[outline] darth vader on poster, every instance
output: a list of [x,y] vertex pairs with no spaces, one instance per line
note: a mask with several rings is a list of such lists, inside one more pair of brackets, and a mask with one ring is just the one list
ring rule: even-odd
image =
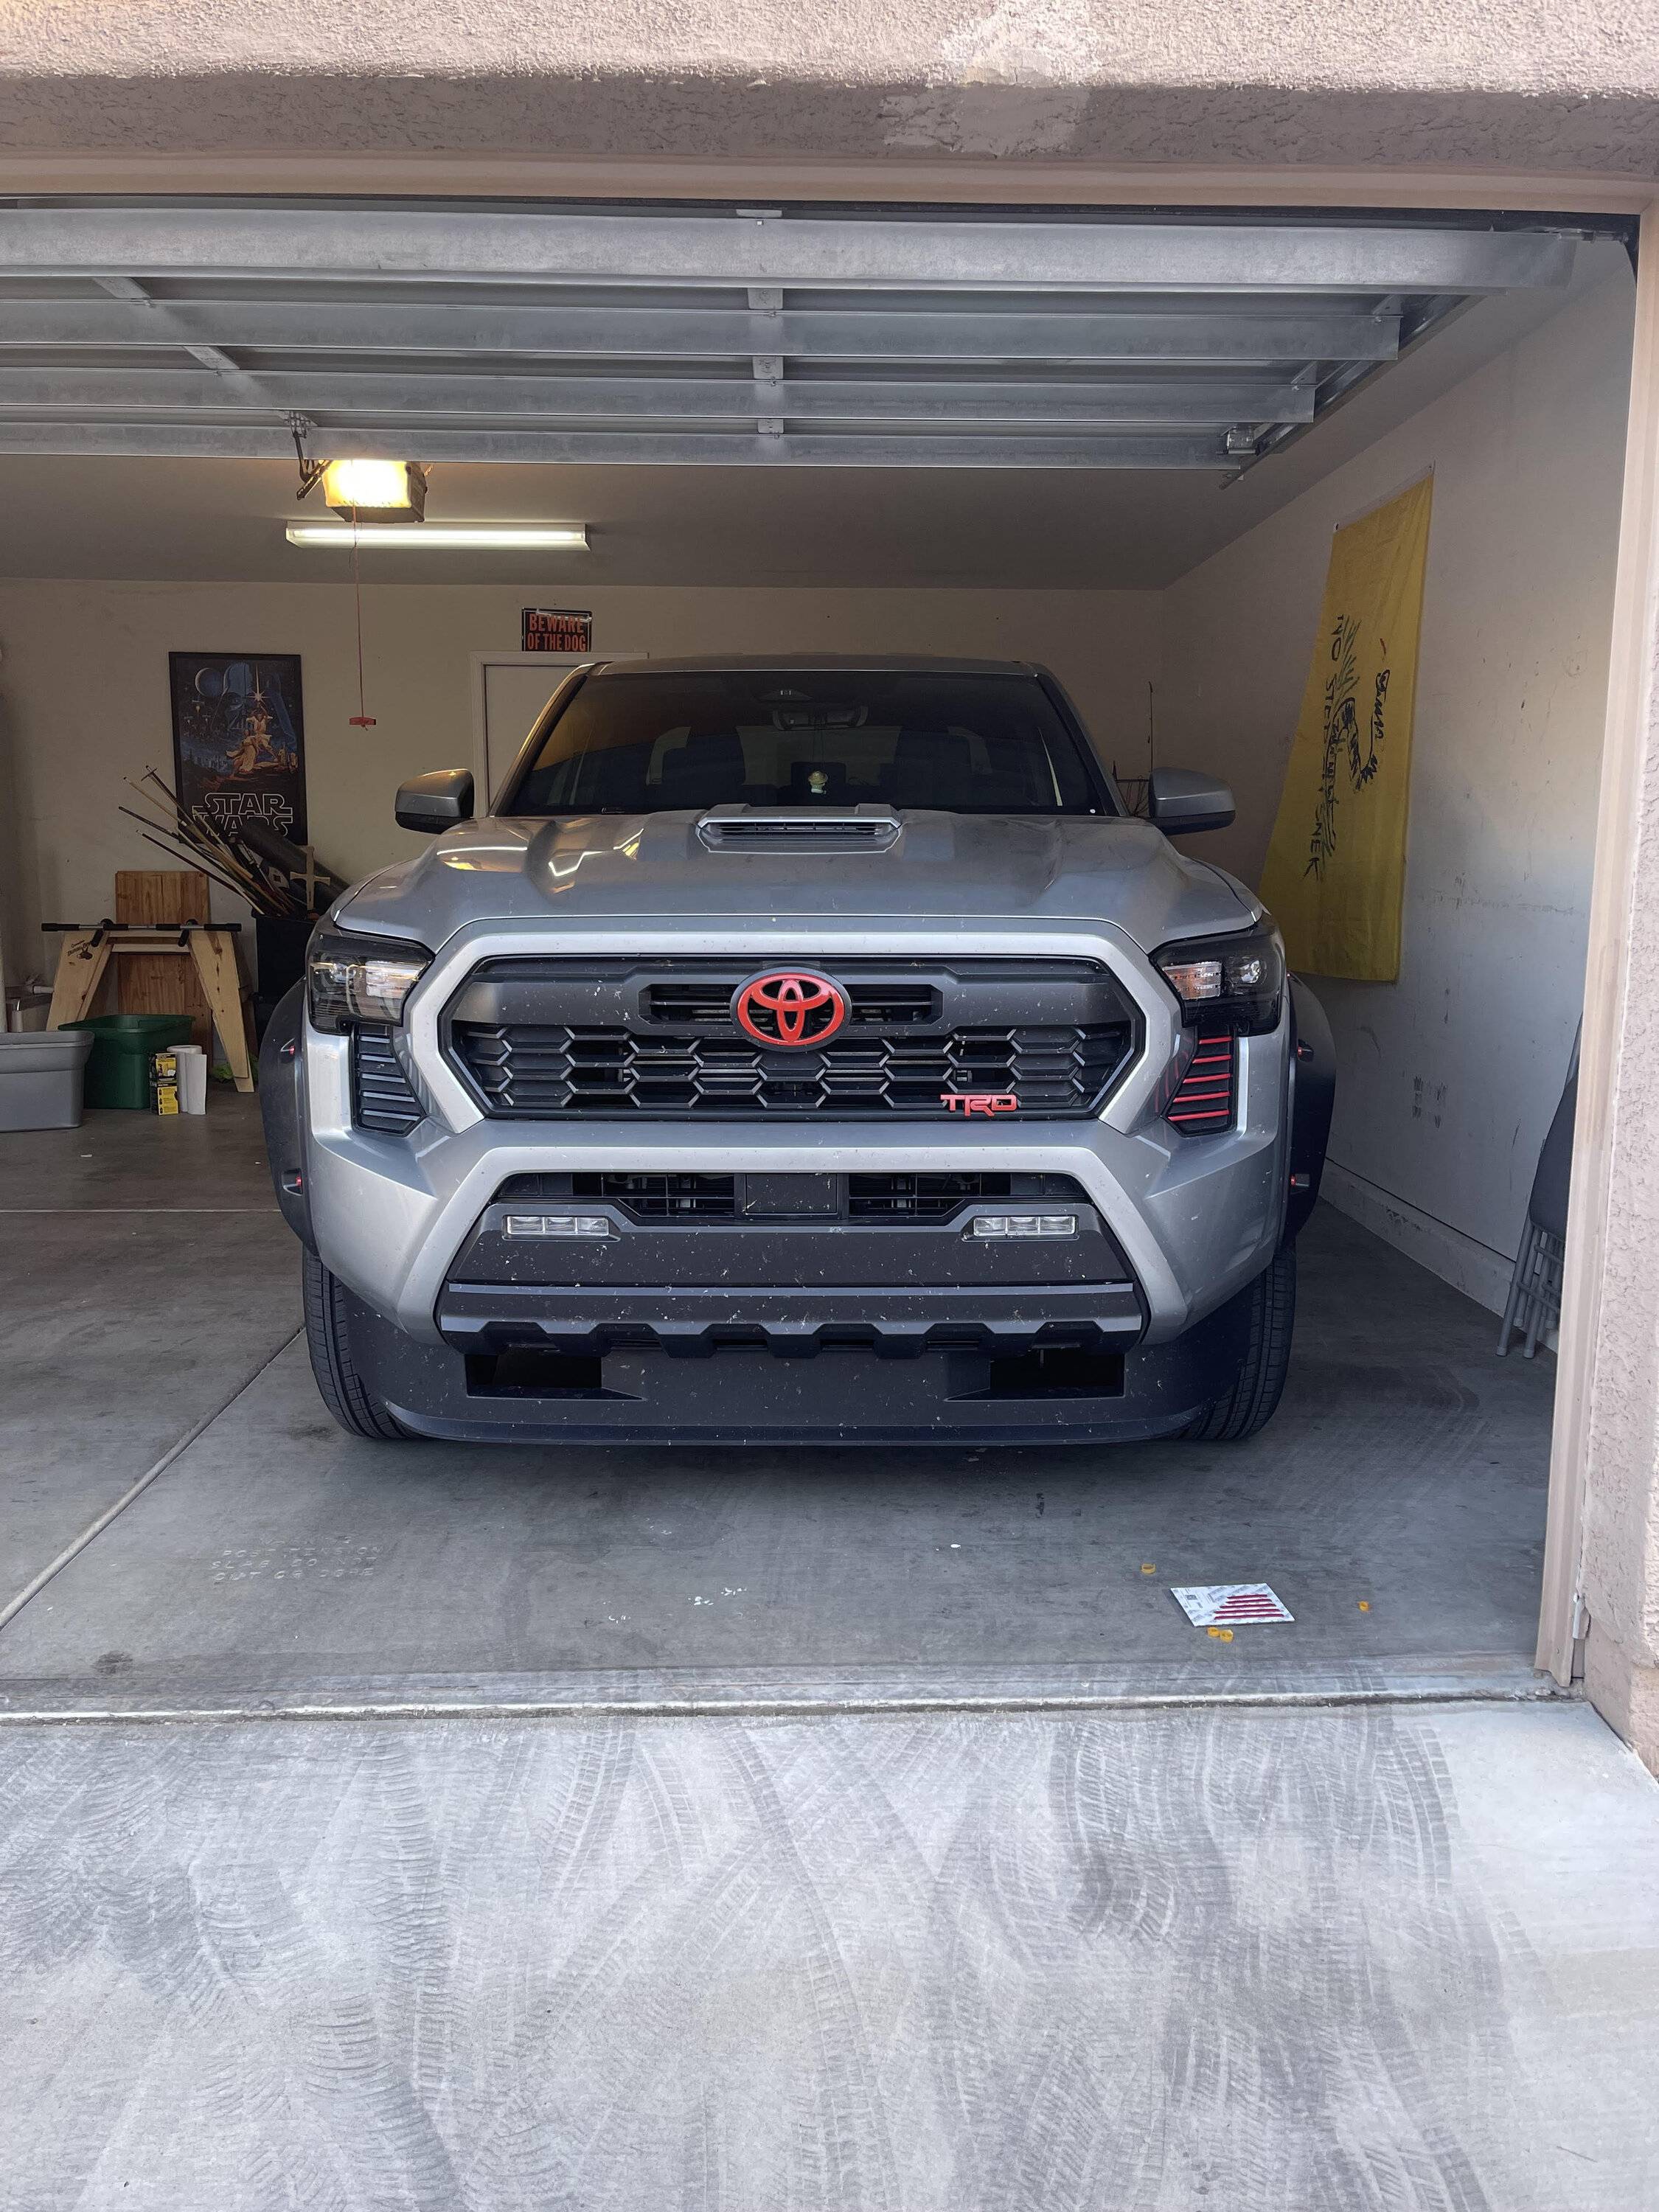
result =
[[297,844],[307,837],[300,656],[175,652],[169,655],[175,784],[178,800],[185,811],[200,814],[223,835],[250,821],[261,823]]

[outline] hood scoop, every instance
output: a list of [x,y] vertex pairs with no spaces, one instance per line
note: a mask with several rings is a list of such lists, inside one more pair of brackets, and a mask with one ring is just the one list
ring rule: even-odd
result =
[[786,848],[810,853],[885,852],[901,837],[902,823],[890,808],[878,803],[864,804],[852,809],[763,807],[727,802],[711,809],[696,822],[696,836],[708,849],[719,852],[776,851]]

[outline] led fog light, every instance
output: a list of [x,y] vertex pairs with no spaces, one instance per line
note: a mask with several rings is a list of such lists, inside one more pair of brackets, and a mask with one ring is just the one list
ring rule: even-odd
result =
[[1047,1213],[1024,1215],[979,1215],[970,1224],[969,1234],[975,1237],[1006,1238],[1065,1238],[1077,1233],[1077,1216],[1073,1213]]
[[538,1213],[508,1213],[504,1218],[504,1230],[507,1237],[603,1239],[611,1237],[612,1225],[607,1217],[600,1215],[568,1215]]

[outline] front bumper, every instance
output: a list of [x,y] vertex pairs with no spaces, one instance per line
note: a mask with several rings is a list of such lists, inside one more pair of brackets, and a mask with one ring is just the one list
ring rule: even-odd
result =
[[[301,1094],[307,1224],[322,1261],[370,1308],[417,1346],[444,1346],[441,1300],[475,1228],[507,1178],[556,1172],[857,1174],[985,1172],[1072,1176],[1081,1186],[1120,1251],[1138,1299],[1137,1340],[1150,1346],[1173,1343],[1252,1279],[1273,1256],[1285,1218],[1288,1029],[1240,1042],[1237,1120],[1227,1132],[1193,1138],[1161,1118],[1180,1038],[1178,1009],[1145,956],[1109,924],[1086,930],[1027,927],[951,932],[959,951],[1107,958],[1141,1009],[1142,1047],[1097,1118],[877,1122],[817,1116],[808,1121],[501,1121],[486,1117],[445,1059],[440,1039],[441,1012],[479,959],[526,950],[580,949],[580,941],[474,927],[447,944],[410,998],[398,1050],[428,1116],[408,1138],[377,1135],[353,1125],[349,1039],[303,1029]],[[699,950],[797,956],[796,928],[699,932]],[[605,932],[607,950],[651,951],[684,945],[682,932]],[[890,928],[836,937],[846,951],[902,950],[908,933]],[[940,923],[913,925],[917,949],[938,950]],[[642,1288],[636,1310],[647,1320],[661,1296]],[[776,1282],[774,1295],[786,1298],[798,1281],[793,1274]],[[810,942],[823,956],[821,929]]]
[[[318,1255],[361,1297],[417,1340],[438,1343],[437,1301],[456,1259],[501,1184],[511,1177],[556,1170],[738,1174],[747,1171],[862,1173],[1001,1172],[1071,1176],[1082,1186],[1121,1249],[1144,1299],[1147,1340],[1168,1342],[1229,1297],[1265,1267],[1279,1239],[1284,1199],[1279,1137],[1283,1068],[1260,1048],[1273,1039],[1245,1040],[1243,1126],[1226,1135],[1187,1139],[1172,1132],[1121,1133],[1098,1122],[998,1126],[986,1133],[935,1124],[872,1131],[867,1127],[643,1128],[588,1123],[579,1128],[479,1122],[453,1133],[426,1124],[409,1140],[312,1127],[305,1174]],[[320,1071],[349,1103],[345,1055]],[[318,1063],[340,1040],[310,1037],[313,1101]]]
[[531,1342],[576,1356],[604,1356],[618,1344],[697,1358],[748,1344],[779,1357],[811,1357],[854,1342],[884,1358],[905,1358],[945,1346],[1020,1354],[1050,1343],[1120,1350],[1139,1342],[1144,1329],[1134,1287],[1126,1282],[1012,1290],[940,1286],[907,1291],[881,1285],[823,1291],[704,1288],[628,1291],[451,1281],[445,1285],[437,1316],[444,1341],[460,1352],[492,1353]]
[[[1207,1408],[1238,1358],[1241,1319],[1236,1307],[1212,1316],[1170,1345],[1135,1346],[1133,1328],[1122,1331],[1123,1352],[1018,1357],[963,1347],[885,1358],[872,1348],[825,1346],[811,1357],[780,1358],[760,1344],[697,1357],[659,1348],[618,1348],[592,1362],[574,1361],[556,1388],[517,1389],[488,1376],[489,1362],[416,1340],[383,1317],[363,1307],[354,1316],[351,1351],[360,1374],[405,1428],[418,1435],[464,1441],[588,1443],[950,1445],[1127,1443],[1177,1434]],[[1030,1338],[1036,1316],[1027,1314],[1018,1338]],[[1038,1371],[1049,1358],[1080,1363]],[[1109,1343],[1109,1316],[1098,1341]]]

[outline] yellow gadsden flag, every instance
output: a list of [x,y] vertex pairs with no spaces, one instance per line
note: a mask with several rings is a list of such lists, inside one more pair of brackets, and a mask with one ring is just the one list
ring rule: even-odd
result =
[[1317,975],[1364,981],[1394,981],[1398,975],[1414,698],[1432,483],[1426,478],[1334,535],[1316,641],[1261,890],[1284,933],[1290,966]]

